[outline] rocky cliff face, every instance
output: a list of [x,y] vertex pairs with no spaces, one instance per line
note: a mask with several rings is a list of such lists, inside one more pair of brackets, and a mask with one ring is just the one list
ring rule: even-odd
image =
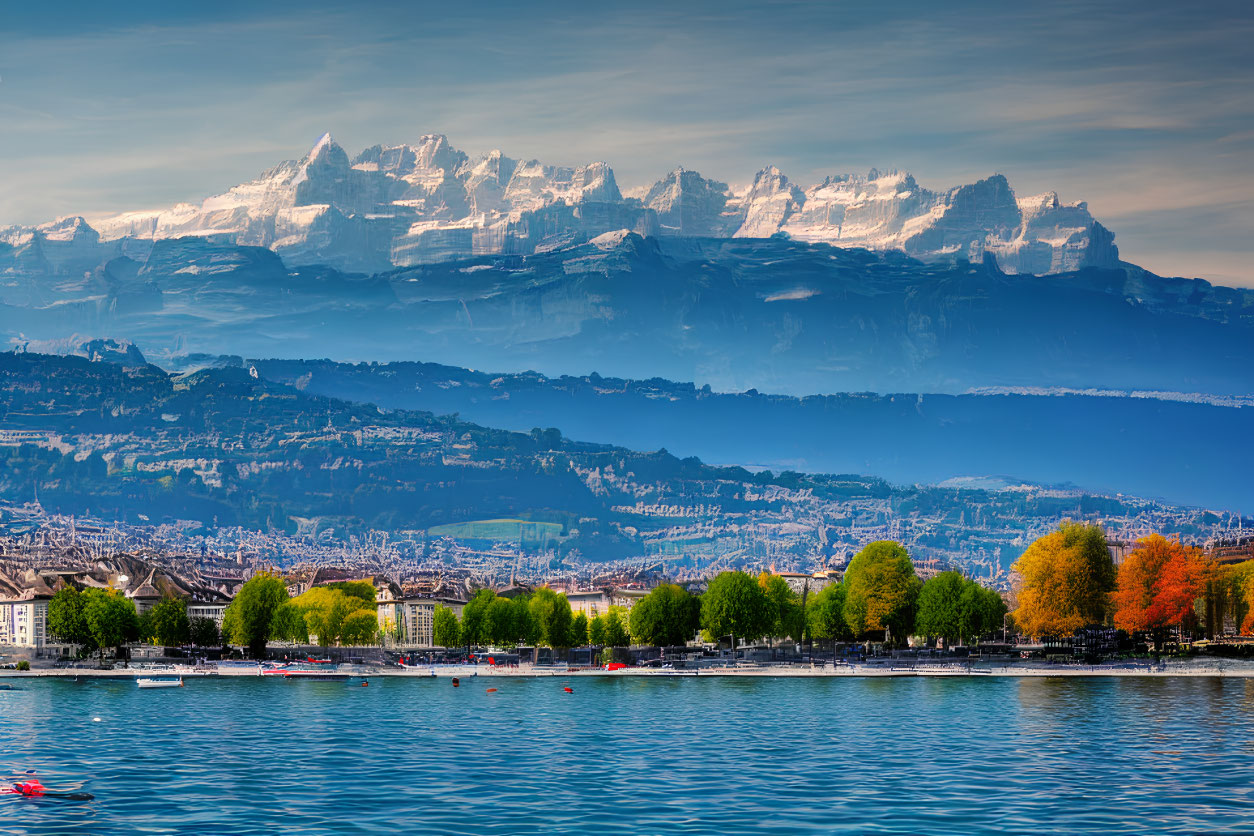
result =
[[272,249],[292,265],[326,264],[349,272],[373,272],[476,255],[527,254],[586,241],[608,231],[627,229],[646,235],[728,238],[766,238],[781,234],[804,241],[883,251],[898,250],[925,261],[966,259],[977,262],[990,253],[1004,272],[1044,274],[1119,263],[1112,234],[1093,219],[1084,203],[1064,204],[1052,193],[1019,199],[1001,174],[944,192],[924,190],[909,174],[896,172],[833,176],[811,186],[799,186],[773,165],[759,172],[749,187],[736,193],[725,184],[679,167],[633,198],[624,198],[610,166],[601,161],[571,168],[513,159],[496,150],[474,160],[438,135],[423,136],[415,145],[371,146],[353,158],[326,134],[300,159],[281,163],[254,180],[199,202],[99,219],[89,225],[79,217],[37,227],[0,230],[0,241],[37,268],[71,276],[90,269],[121,246],[117,242],[199,236]]

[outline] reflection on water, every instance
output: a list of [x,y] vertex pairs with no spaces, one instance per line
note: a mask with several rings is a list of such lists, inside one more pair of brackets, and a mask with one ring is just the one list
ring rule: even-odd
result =
[[193,833],[316,832],[632,833],[973,832],[1058,830],[1068,832],[1249,831],[1251,792],[1245,769],[1254,735],[1254,682],[1214,679],[634,679],[562,679],[494,681],[496,694],[477,684],[453,690],[446,680],[374,680],[368,689],[342,684],[234,679],[189,681],[186,688],[141,692],[128,682],[29,682],[20,691],[0,692],[0,746],[11,769],[35,768],[49,787],[84,788],[98,797],[86,805],[4,798],[3,823],[31,831],[129,833],[144,829]]

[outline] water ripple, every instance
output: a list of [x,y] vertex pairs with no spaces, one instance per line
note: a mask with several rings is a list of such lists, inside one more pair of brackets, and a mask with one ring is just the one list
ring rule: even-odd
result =
[[483,833],[952,833],[1065,831],[1070,833],[1249,832],[1252,794],[1245,767],[1254,744],[1254,685],[1239,680],[1013,679],[859,680],[577,679],[569,696],[557,680],[498,680],[494,695],[475,685],[453,689],[446,680],[375,680],[368,689],[342,684],[227,679],[190,681],[182,690],[140,691],[128,682],[31,681],[0,695],[0,746],[12,770],[37,769],[47,786],[86,789],[98,797],[87,805],[11,798],[1,800],[5,832],[170,833]]

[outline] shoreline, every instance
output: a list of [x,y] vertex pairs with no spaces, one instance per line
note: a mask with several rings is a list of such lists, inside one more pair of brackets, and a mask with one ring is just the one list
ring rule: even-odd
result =
[[[352,679],[513,678],[591,677],[674,678],[747,677],[764,678],[964,678],[968,679],[1077,677],[1198,678],[1223,678],[1254,679],[1254,663],[1238,662],[1221,664],[1067,665],[1048,666],[1040,665],[907,665],[771,666],[735,666],[686,669],[626,668],[610,671],[599,668],[555,668],[526,665],[512,667],[440,665],[403,669],[357,665],[326,671]],[[90,669],[37,669],[29,671],[5,671],[0,674],[0,688],[8,681],[33,679],[68,679],[133,680],[141,677],[199,679],[223,677],[287,680],[281,673],[262,673],[262,666],[230,665],[212,669],[174,666],[104,670]]]

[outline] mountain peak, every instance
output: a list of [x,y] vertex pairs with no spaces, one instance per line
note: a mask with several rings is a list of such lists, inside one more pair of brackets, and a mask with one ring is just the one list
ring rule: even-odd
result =
[[[235,244],[269,247],[293,265],[322,263],[359,273],[481,254],[520,253],[585,242],[603,233],[626,228],[645,235],[768,238],[781,232],[796,240],[875,250],[900,250],[923,260],[965,259],[976,262],[992,251],[1005,272],[1064,272],[1089,263],[1117,263],[1108,232],[1098,232],[1083,203],[1061,204],[1055,198],[1018,200],[1002,173],[952,190],[929,191],[903,171],[873,168],[864,174],[838,174],[809,185],[794,183],[773,163],[760,169],[749,186],[730,193],[725,184],[678,165],[651,186],[621,192],[610,164],[599,161],[573,167],[511,158],[496,149],[474,158],[452,146],[443,134],[426,133],[413,144],[370,146],[351,161],[329,132],[322,135],[303,158],[283,162],[253,180],[192,205],[185,204],[153,212],[127,213],[93,222],[104,243],[130,237],[228,236]],[[91,233],[72,223],[51,232],[49,244],[58,235],[82,246]],[[28,242],[36,231],[28,226],[0,232],[5,242]]]
[[325,150],[332,146],[338,147],[334,141],[330,132],[326,132],[320,136],[306,156],[307,160],[311,161],[315,160],[322,155]]

